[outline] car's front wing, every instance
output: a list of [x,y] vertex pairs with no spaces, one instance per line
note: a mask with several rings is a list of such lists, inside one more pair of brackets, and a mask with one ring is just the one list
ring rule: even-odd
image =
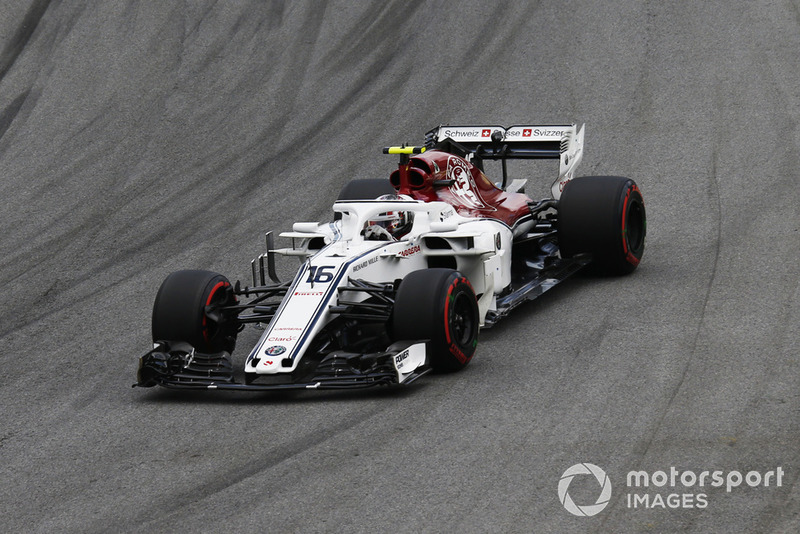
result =
[[431,371],[426,354],[426,341],[396,342],[383,352],[364,354],[336,351],[324,355],[312,370],[299,374],[288,373],[238,382],[235,376],[230,354],[226,352],[207,354],[196,352],[193,347],[185,343],[158,342],[152,350],[140,358],[135,387],[151,387],[157,385],[173,389],[203,389],[265,391],[311,389],[339,389],[364,388],[382,385],[408,384]]

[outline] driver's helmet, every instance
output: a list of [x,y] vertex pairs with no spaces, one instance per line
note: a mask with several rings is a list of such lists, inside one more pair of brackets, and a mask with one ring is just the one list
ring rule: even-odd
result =
[[[410,231],[413,224],[414,214],[412,211],[390,211],[388,212],[380,213],[372,217],[367,224],[368,227],[378,227],[384,229],[389,235],[395,239],[399,239],[405,235]],[[405,200],[413,200],[405,195],[387,194],[377,198],[380,201]]]

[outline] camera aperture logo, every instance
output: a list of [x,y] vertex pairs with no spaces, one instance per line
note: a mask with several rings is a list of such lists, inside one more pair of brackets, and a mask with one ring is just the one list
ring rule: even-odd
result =
[[[604,470],[594,464],[588,463],[579,463],[570,467],[563,473],[558,485],[558,493],[560,501],[567,511],[577,516],[593,516],[599,513],[607,506],[610,499],[612,489],[610,481]],[[599,496],[594,504],[588,505],[576,505],[568,493],[569,486],[575,476],[580,475],[590,475],[594,475],[601,488]]]
[[[781,466],[764,472],[753,470],[744,473],[737,470],[725,471],[716,469],[695,471],[691,470],[679,470],[673,466],[668,469],[650,472],[642,470],[628,472],[626,478],[627,494],[624,500],[628,509],[703,509],[709,506],[708,489],[724,488],[725,493],[730,493],[741,487],[757,488],[781,487],[785,473]],[[610,500],[612,490],[609,478],[603,469],[593,464],[585,462],[570,466],[562,475],[558,484],[558,495],[561,503],[567,511],[576,516],[588,517],[596,515],[605,509]],[[600,486],[600,493],[595,503],[579,505],[574,502],[568,491],[573,478],[579,475],[593,475]]]

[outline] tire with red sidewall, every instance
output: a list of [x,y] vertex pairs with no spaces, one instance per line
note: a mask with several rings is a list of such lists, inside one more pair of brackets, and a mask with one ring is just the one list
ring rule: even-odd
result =
[[152,333],[153,341],[186,342],[192,345],[197,351],[205,353],[214,353],[223,351],[232,352],[235,346],[238,324],[225,318],[219,311],[219,307],[235,304],[237,300],[231,289],[231,285],[227,278],[214,272],[199,270],[183,270],[171,273],[163,282],[155,298],[152,317]]
[[559,201],[557,228],[561,257],[567,258],[584,253],[590,253],[596,268],[602,273],[615,275],[628,274],[638,267],[644,251],[646,228],[646,214],[642,196],[635,182],[629,178],[613,176],[577,177],[567,184]]
[[443,268],[432,268],[412,272],[401,281],[396,296],[391,322],[392,337],[397,340],[429,339],[428,348],[429,361],[434,371],[447,372],[462,369],[470,362],[476,350],[479,327],[479,314],[477,300],[469,282],[459,271]]

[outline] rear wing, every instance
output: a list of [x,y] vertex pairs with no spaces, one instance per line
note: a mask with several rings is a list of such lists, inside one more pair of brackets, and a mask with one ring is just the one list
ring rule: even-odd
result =
[[506,159],[560,159],[558,179],[553,183],[552,190],[554,198],[559,198],[565,184],[573,178],[574,169],[582,158],[584,126],[571,125],[520,125],[508,127],[498,126],[440,126],[427,132],[425,138],[425,147],[429,149],[439,149],[465,157],[481,169],[483,160],[500,160],[503,164],[503,189],[507,181]]

